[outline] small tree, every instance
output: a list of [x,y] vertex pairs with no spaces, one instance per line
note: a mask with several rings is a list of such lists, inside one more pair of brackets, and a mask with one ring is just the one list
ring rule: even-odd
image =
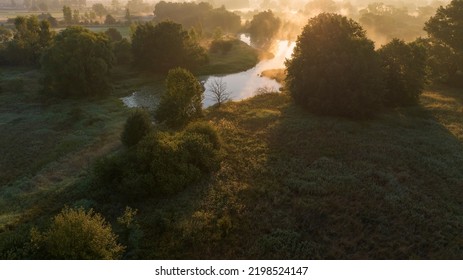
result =
[[127,147],[131,147],[136,145],[140,140],[152,130],[152,125],[150,117],[148,113],[144,110],[139,109],[132,113],[132,114],[127,120],[125,124],[124,130],[121,136],[121,140],[123,144]]
[[69,25],[73,23],[73,17],[71,8],[68,6],[63,6],[63,12],[64,22]]
[[116,19],[111,15],[109,13],[107,16],[106,14],[105,22],[103,22],[107,25],[113,25],[117,23]]
[[224,103],[230,100],[231,92],[227,91],[227,86],[226,82],[224,82],[222,78],[215,78],[209,82],[207,88],[208,88],[209,96],[210,99],[217,104],[218,108],[219,107]]
[[251,35],[251,39],[254,44],[265,47],[269,46],[274,38],[277,34],[281,26],[281,22],[280,18],[276,17],[272,11],[270,10],[261,12],[256,15],[254,15],[252,20],[250,23],[249,32]]
[[102,3],[96,3],[92,5],[92,9],[99,18],[100,18],[104,17],[102,16],[108,13],[107,9],[105,7]]
[[158,121],[163,122],[171,126],[182,126],[186,124],[190,121],[201,116],[202,114],[202,102],[204,89],[198,80],[194,77],[192,73],[187,70],[181,68],[177,68],[169,71],[166,81],[166,85],[167,91],[161,96],[161,100],[155,116]]
[[31,230],[32,243],[41,251],[45,258],[78,260],[83,259],[117,259],[121,257],[124,247],[117,243],[117,237],[112,231],[110,226],[100,214],[96,213],[92,210],[86,211],[83,208],[77,209],[64,208],[61,213],[54,217],[51,225],[49,229],[42,233],[35,229]]

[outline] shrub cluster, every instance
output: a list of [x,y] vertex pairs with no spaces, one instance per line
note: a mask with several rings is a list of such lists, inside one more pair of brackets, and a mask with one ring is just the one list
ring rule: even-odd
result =
[[125,198],[134,199],[149,196],[174,194],[195,183],[211,172],[219,168],[221,158],[220,154],[221,143],[218,133],[209,123],[193,123],[186,127],[183,131],[172,133],[155,131],[144,136],[138,144],[120,154],[104,158],[95,165],[95,181],[97,186],[114,190]]
[[399,106],[416,104],[424,86],[426,53],[417,43],[407,44],[399,40],[394,40],[377,51],[375,51],[373,42],[366,37],[366,33],[358,23],[340,15],[323,13],[309,20],[297,42],[292,59],[287,62],[287,73],[286,84],[296,104],[314,113],[324,115],[331,115],[360,118],[371,116],[384,106]]
[[134,111],[131,116],[127,119],[121,138],[122,143],[127,147],[131,147],[136,145],[145,136],[150,132],[152,128],[152,124],[151,119],[148,113],[144,110],[139,109]]
[[38,256],[48,259],[69,259],[74,260],[85,259],[116,259],[120,258],[125,248],[117,243],[117,237],[113,232],[110,226],[100,214],[93,212],[93,210],[86,211],[82,208],[76,209],[64,208],[61,213],[54,217],[51,225],[49,229],[42,233],[34,228],[31,232],[31,237],[32,243],[39,252]]

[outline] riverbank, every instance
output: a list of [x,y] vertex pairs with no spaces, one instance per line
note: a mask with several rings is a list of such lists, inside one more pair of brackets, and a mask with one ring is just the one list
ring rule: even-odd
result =
[[[128,206],[139,210],[136,219],[143,237],[139,240],[136,258],[145,259],[293,259],[357,259],[405,259],[409,258],[460,259],[463,253],[458,238],[463,228],[461,187],[463,180],[463,118],[460,105],[463,101],[459,91],[446,88],[425,91],[419,106],[399,109],[384,113],[375,119],[359,122],[336,118],[318,117],[305,113],[293,105],[289,96],[284,94],[266,94],[208,109],[205,118],[219,129],[226,154],[220,170],[209,178],[175,196],[132,202]],[[0,190],[0,250],[2,258],[24,257],[23,245],[28,243],[31,226],[45,227],[49,221],[64,205],[90,207],[103,214],[108,221],[114,221],[127,205],[96,200],[89,180],[93,164],[98,157],[120,149],[119,134],[128,112],[116,97],[77,104],[72,101],[63,101],[58,105],[43,104],[33,92],[35,72],[27,72],[22,78],[25,85],[21,94],[4,92],[0,96],[3,106],[0,111],[0,147],[3,185]],[[17,87],[13,73],[10,80],[2,79],[2,88]]]
[[236,39],[237,40],[232,40],[232,46],[231,50],[227,53],[223,54],[222,52],[208,52],[209,59],[209,63],[200,69],[197,74],[201,76],[208,75],[220,75],[241,72],[245,71],[255,66],[259,61],[259,52],[252,47],[241,41]]

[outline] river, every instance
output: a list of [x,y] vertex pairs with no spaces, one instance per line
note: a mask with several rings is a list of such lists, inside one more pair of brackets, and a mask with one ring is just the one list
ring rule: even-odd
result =
[[[274,56],[272,59],[264,60],[260,61],[256,66],[246,71],[232,74],[220,75],[202,76],[197,78],[204,84],[206,89],[204,103],[204,107],[208,107],[214,105],[214,101],[210,97],[211,93],[207,90],[209,85],[214,79],[221,78],[226,85],[227,90],[230,94],[230,99],[236,101],[242,100],[254,96],[257,90],[261,88],[271,89],[275,91],[279,91],[281,85],[274,80],[260,76],[264,70],[277,69],[285,68],[285,59],[290,58],[296,43],[283,40],[276,42]],[[146,107],[150,109],[155,109],[157,102],[156,96],[160,92],[154,92],[148,88],[145,88],[133,93],[133,94],[122,99],[125,105],[129,107]],[[245,43],[250,44],[250,37],[242,33],[240,38]]]

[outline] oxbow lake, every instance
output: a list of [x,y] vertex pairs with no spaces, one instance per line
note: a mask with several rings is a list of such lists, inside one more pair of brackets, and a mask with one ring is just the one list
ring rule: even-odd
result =
[[[259,88],[264,88],[271,89],[275,91],[279,91],[281,85],[274,80],[261,76],[262,71],[273,69],[280,69],[285,67],[284,63],[287,58],[290,58],[295,46],[295,42],[282,40],[276,42],[274,56],[272,59],[261,61],[254,67],[246,71],[225,75],[200,76],[198,78],[204,85],[206,89],[204,103],[204,107],[208,107],[214,105],[214,101],[210,97],[210,93],[208,90],[209,83],[216,79],[221,79],[226,84],[227,90],[230,94],[231,100],[238,101],[254,96]],[[131,108],[138,107],[145,107],[153,111],[157,104],[157,97],[160,89],[155,90],[146,88],[133,93],[129,96],[121,99],[125,105]],[[250,45],[250,37],[242,33],[241,40]]]

